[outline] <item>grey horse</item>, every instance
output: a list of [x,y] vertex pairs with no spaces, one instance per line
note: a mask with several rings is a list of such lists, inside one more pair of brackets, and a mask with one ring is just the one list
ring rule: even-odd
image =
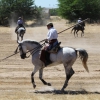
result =
[[[88,52],[87,54],[86,50],[82,49],[77,49],[70,47],[64,47],[62,48],[58,51],[59,52],[55,54],[53,53],[50,54],[50,59],[52,62],[53,63],[48,66],[51,66],[61,64],[63,64],[65,69],[66,79],[64,84],[61,90],[61,91],[65,91],[63,90],[67,87],[68,83],[69,80],[74,73],[74,69],[73,71],[72,66],[76,60],[78,56],[78,54],[81,60],[83,65],[87,72],[89,72],[87,65],[88,56]],[[23,59],[27,58],[26,54],[28,53],[26,52],[30,52],[30,55],[32,55],[32,62],[34,66],[34,70],[32,72],[31,77],[31,81],[33,85],[34,89],[36,86],[34,79],[34,76],[37,71],[39,71],[39,77],[42,82],[46,85],[50,86],[51,84],[46,82],[42,77],[43,73],[43,68],[45,68],[44,63],[40,60],[39,56],[40,57],[41,46],[42,48],[41,44],[35,41],[29,40],[25,40],[21,41],[18,41],[18,46],[16,50],[17,53],[19,47],[20,57]]]
[[23,40],[23,36],[24,36],[26,30],[24,29],[26,28],[21,27],[19,28],[18,29],[16,33],[17,35],[17,43],[20,37],[21,37],[21,42]]

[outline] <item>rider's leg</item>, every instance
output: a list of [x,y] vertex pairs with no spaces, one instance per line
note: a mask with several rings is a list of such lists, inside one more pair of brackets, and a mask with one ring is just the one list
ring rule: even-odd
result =
[[45,49],[41,50],[40,60],[45,63],[45,50],[43,50]]
[[15,32],[16,34],[19,27],[18,25],[15,30]]

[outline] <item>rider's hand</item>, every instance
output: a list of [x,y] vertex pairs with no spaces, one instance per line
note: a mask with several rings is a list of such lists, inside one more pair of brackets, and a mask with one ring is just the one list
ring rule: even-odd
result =
[[48,43],[48,39],[45,39],[45,43]]

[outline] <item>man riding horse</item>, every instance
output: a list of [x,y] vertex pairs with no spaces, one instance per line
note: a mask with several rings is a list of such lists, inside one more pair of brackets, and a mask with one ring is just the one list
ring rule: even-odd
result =
[[17,33],[17,30],[21,27],[23,27],[25,30],[24,24],[23,26],[23,21],[22,17],[19,17],[17,22],[17,26],[15,30],[15,33]]
[[58,44],[58,40],[57,37],[58,39],[58,34],[56,30],[53,26],[53,23],[48,23],[47,26],[48,31],[49,30],[47,34],[47,39],[44,41],[50,44],[49,45],[44,47],[41,52],[40,60],[44,62],[45,66],[50,65],[48,64],[52,63],[49,58],[50,54],[49,52],[52,48]]
[[79,18],[77,22],[78,22],[78,26],[77,24],[76,27],[82,27],[83,31],[84,29],[85,24],[82,20],[82,18]]
[[84,29],[85,24],[84,20],[83,22],[81,18],[79,18],[76,25],[72,28],[71,32],[71,34],[74,29],[74,35],[76,38],[75,34],[76,34],[78,38],[78,33],[77,35],[78,31],[79,31],[83,32],[81,33],[81,37],[84,36],[84,32],[85,28]]

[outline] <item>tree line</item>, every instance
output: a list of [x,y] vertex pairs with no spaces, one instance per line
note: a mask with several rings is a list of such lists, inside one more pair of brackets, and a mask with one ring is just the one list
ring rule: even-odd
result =
[[[89,18],[94,21],[96,21],[100,19],[100,0],[58,0],[58,8],[51,8],[50,11],[50,15],[57,15],[62,17],[71,21],[73,21],[78,18],[81,17],[83,19]],[[42,7],[37,7],[35,4],[35,0],[0,0],[0,25],[6,25],[8,24],[10,19],[14,18],[14,21],[16,21],[19,15],[20,16],[25,18],[23,19],[27,19],[27,20],[31,18],[33,19],[36,18],[40,18],[41,16]]]
[[58,0],[58,4],[59,2],[58,7],[58,11],[59,15],[66,19],[70,20],[71,21],[72,21],[80,17],[83,19],[89,18],[94,21],[100,20],[100,0]]
[[8,21],[13,17],[14,20],[16,21],[18,18],[18,16],[24,17],[24,19],[34,18],[38,18],[40,14],[38,7],[34,4],[34,0],[0,0],[0,25],[4,25],[8,24]]

